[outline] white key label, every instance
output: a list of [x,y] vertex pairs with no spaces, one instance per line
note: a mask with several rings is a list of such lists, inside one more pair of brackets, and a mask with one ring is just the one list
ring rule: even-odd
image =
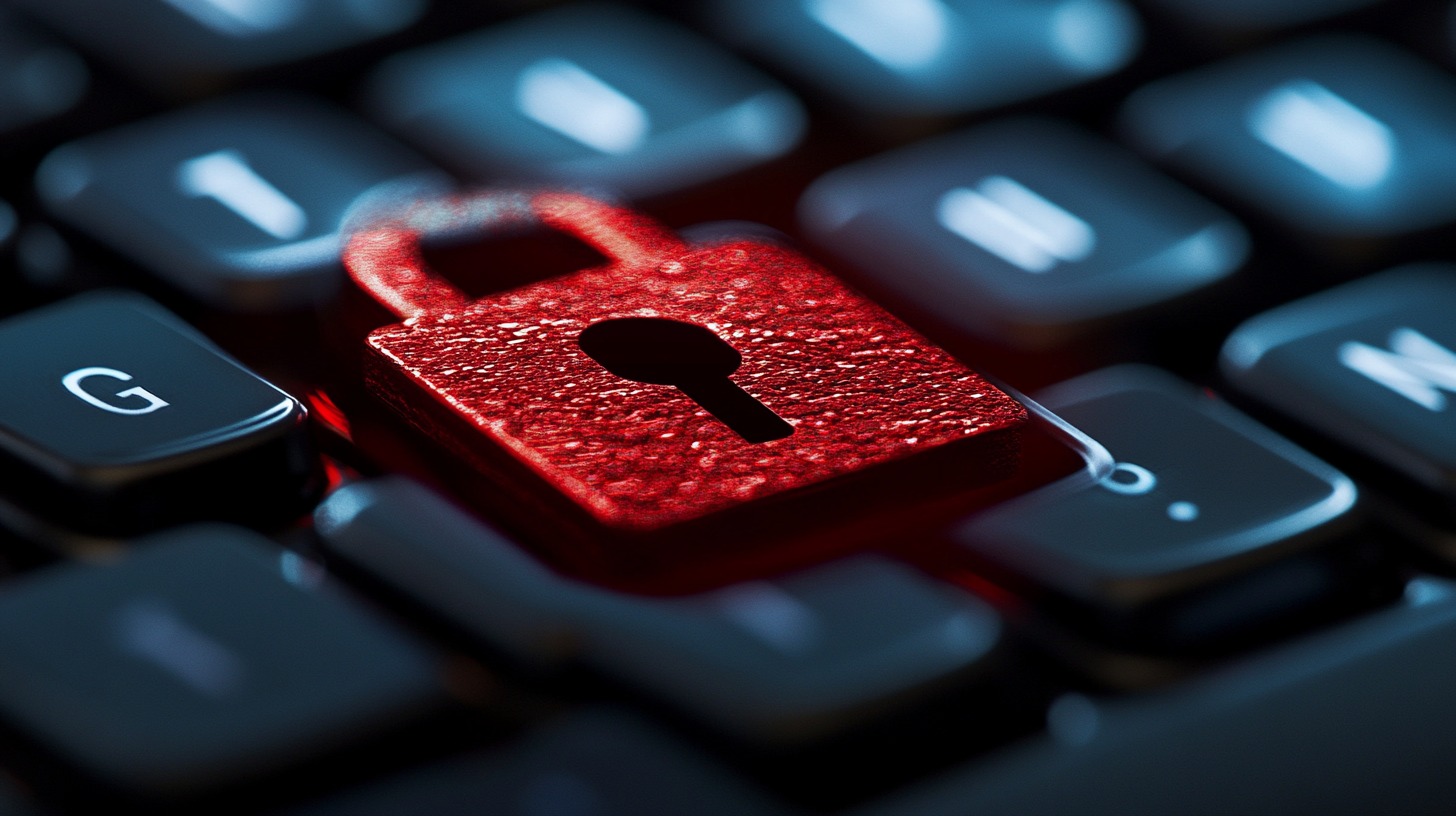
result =
[[136,401],[130,398],[139,398],[146,404],[135,407],[113,403],[88,391],[84,384],[86,380],[98,377],[128,382],[134,379],[131,375],[115,369],[103,367],[86,367],[69,372],[61,380],[62,385],[73,395],[96,408],[112,413],[126,415],[148,414],[170,405],[143,387],[132,387],[115,393],[109,399]]
[[261,230],[280,240],[292,240],[301,237],[307,228],[307,215],[299,205],[254,171],[243,155],[233,150],[221,150],[185,161],[178,168],[176,181],[183,194],[194,197],[211,197]]

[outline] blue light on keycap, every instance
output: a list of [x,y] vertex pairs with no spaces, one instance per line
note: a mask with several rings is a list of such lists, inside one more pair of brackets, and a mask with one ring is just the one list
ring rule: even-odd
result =
[[1360,191],[1378,187],[1389,178],[1397,157],[1397,144],[1390,128],[1355,105],[1316,82],[1303,79],[1281,85],[1260,98],[1249,110],[1247,122],[1252,133],[1263,142],[1334,183],[1351,190]]
[[818,23],[885,67],[900,73],[912,73],[932,68],[943,59],[946,47],[952,42],[952,31],[957,22],[942,0],[808,0],[806,12]]
[[516,87],[516,103],[521,112],[531,119],[584,145],[606,154],[619,155],[633,152],[644,144],[651,127],[647,111],[630,97],[574,62],[559,58],[546,58],[533,63],[520,74]]

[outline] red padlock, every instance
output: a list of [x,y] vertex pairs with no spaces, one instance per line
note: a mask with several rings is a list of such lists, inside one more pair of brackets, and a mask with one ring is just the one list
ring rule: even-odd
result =
[[[404,322],[370,333],[366,369],[371,389],[421,428],[473,462],[522,510],[515,522],[539,530],[538,543],[558,566],[608,583],[629,584],[670,571],[696,573],[702,583],[793,564],[863,544],[872,517],[883,535],[890,505],[904,521],[934,503],[1004,479],[1015,470],[1027,409],[944,351],[800,255],[779,246],[744,240],[694,247],[638,213],[571,193],[491,193],[424,203],[353,235],[344,256],[351,277]],[[579,238],[610,260],[609,264],[473,300],[425,267],[421,240],[518,228],[541,223]],[[821,531],[809,549],[799,546],[809,530]]]

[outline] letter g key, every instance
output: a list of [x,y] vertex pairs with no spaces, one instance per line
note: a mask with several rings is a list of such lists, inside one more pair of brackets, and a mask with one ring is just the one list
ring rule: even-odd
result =
[[61,381],[63,385],[71,394],[93,406],[112,413],[127,415],[148,414],[171,404],[142,387],[134,387],[115,393],[114,398],[121,399],[136,397],[142,398],[147,404],[139,407],[128,407],[114,404],[106,401],[85,389],[83,382],[89,378],[104,377],[126,382],[130,381],[134,378],[125,372],[105,367],[86,367],[72,371],[64,376]]

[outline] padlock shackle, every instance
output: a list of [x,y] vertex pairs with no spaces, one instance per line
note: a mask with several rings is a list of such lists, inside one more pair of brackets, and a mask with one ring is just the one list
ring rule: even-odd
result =
[[425,240],[454,236],[487,236],[541,224],[577,238],[612,261],[636,266],[658,263],[680,253],[687,247],[677,236],[657,222],[637,212],[576,193],[505,191],[492,190],[465,196],[449,196],[419,202],[370,222],[350,236],[343,253],[343,264],[357,285],[400,319],[460,312],[471,302],[462,291],[426,265],[421,248]]

